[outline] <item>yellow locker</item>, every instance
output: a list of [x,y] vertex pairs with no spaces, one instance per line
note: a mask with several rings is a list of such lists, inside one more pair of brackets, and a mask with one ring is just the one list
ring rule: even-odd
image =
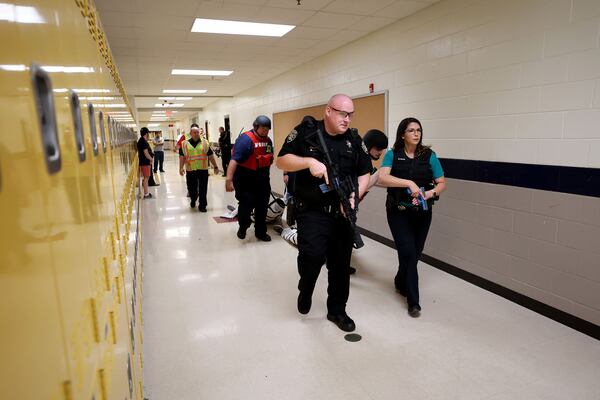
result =
[[[32,58],[23,45],[28,39],[30,31],[45,31],[47,40],[56,39],[56,26],[52,25],[52,5],[37,5],[16,3],[7,7],[11,18],[0,20],[0,37],[4,38],[0,55],[2,66],[0,70],[0,172],[1,176],[0,199],[2,226],[0,248],[3,260],[0,266],[0,290],[3,300],[0,306],[0,318],[3,322],[3,339],[0,345],[0,374],[4,377],[0,382],[0,399],[63,399],[70,394],[65,342],[61,326],[61,319],[50,249],[51,244],[64,239],[63,233],[52,230],[47,221],[44,199],[44,195],[50,186],[50,172],[58,166],[56,148],[50,139],[44,147],[35,110],[36,106],[33,97],[31,72],[28,68]],[[52,61],[48,51],[41,49],[36,59]],[[32,19],[29,24],[19,19],[26,14]],[[36,81],[41,92],[45,91],[42,79]],[[50,132],[52,118],[45,120]]]

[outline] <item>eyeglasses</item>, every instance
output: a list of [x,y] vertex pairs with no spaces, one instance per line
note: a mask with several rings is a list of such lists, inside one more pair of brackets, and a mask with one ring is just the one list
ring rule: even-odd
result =
[[422,133],[422,129],[418,128],[416,129],[410,129],[406,130],[406,133],[412,133],[416,132],[420,134]]
[[343,111],[335,108],[332,106],[330,106],[331,109],[337,112],[339,116],[345,119],[346,118],[352,119],[354,115],[354,111],[350,112]]

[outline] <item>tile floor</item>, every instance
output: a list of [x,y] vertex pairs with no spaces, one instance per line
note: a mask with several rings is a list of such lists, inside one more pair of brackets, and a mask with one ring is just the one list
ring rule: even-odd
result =
[[409,318],[401,297],[394,292],[392,283],[396,257],[394,250],[365,237],[366,247],[354,253],[353,262],[359,272],[352,277],[348,313],[355,321],[362,340],[356,343],[345,341],[343,332],[325,318],[326,274],[322,272],[315,293],[311,312],[304,317],[296,311],[297,282],[296,249],[271,232],[274,239],[271,243],[257,242],[251,231],[243,242],[236,237],[237,223],[217,224],[212,217],[225,213],[227,204],[235,204],[233,193],[224,193],[224,177],[210,176],[208,214],[190,209],[183,178],[178,175],[175,156],[168,152],[161,186],[151,189],[156,198],[143,201],[143,237],[144,287],[143,296],[145,397],[151,400],[304,399],[519,400],[600,400],[600,342],[422,263],[420,269],[423,315],[418,319]]

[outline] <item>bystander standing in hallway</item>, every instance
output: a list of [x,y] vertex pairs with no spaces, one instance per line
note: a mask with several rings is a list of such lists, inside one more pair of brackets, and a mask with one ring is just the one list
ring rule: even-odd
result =
[[423,250],[431,222],[433,201],[446,187],[444,173],[435,153],[429,147],[422,144],[423,132],[421,123],[416,118],[406,118],[398,125],[396,140],[392,149],[386,153],[380,170],[379,185],[389,187],[386,203],[387,219],[398,253],[398,269],[394,282],[397,291],[407,298],[409,316],[418,317],[421,311],[419,296],[417,264]]
[[154,167],[153,169],[155,174],[159,170],[161,172],[165,172],[163,167],[164,161],[164,152],[163,148],[164,144],[164,140],[161,134],[161,131],[156,132],[152,142],[154,146]]
[[152,158],[150,146],[148,142],[149,132],[148,127],[142,127],[140,131],[140,137],[137,143],[138,156],[139,162],[140,171],[143,179],[143,185],[144,199],[151,198],[152,194],[149,193],[148,184],[151,173],[152,172],[151,167],[153,158]]
[[215,174],[219,172],[214,155],[207,140],[200,136],[200,128],[194,127],[190,130],[191,138],[182,142],[179,157],[179,165],[180,175],[186,175],[186,180],[188,192],[190,199],[190,207],[195,209],[196,203],[198,199],[198,208],[200,212],[207,212],[207,205],[208,175],[209,161],[213,166]]
[[223,172],[223,176],[226,176],[228,166],[231,159],[231,143],[230,132],[225,130],[223,127],[219,127],[220,136],[219,137],[219,146],[222,159]]

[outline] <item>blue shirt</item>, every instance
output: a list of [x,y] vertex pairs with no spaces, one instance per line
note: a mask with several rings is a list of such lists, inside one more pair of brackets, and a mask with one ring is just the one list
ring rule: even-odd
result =
[[246,134],[242,133],[238,137],[235,142],[232,157],[232,159],[239,163],[243,162],[253,153],[254,147],[253,141]]
[[[440,163],[435,153],[433,150],[429,161],[433,176],[434,180],[440,178],[444,176],[444,172]],[[394,152],[392,148],[386,152],[381,167],[387,167],[392,168],[394,157]]]

